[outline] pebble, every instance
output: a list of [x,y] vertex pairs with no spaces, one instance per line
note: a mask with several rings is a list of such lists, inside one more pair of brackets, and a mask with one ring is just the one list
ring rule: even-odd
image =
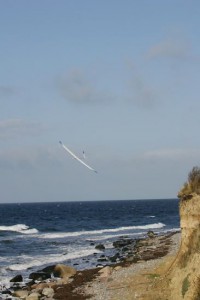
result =
[[[120,299],[124,299],[124,288],[114,288],[116,289],[109,288],[110,284],[110,280],[104,281],[101,280],[97,278],[97,279],[93,281],[90,285],[85,288],[84,293],[87,295],[94,295],[89,299],[94,300],[101,300]],[[122,267],[118,266],[114,268],[114,272],[107,278],[112,279],[112,284],[113,286],[113,282],[120,282],[121,277],[122,279],[127,278],[127,279],[137,273],[143,270],[148,269],[154,268],[155,266],[163,260],[163,258],[157,258],[159,259],[154,259],[146,261],[139,261],[135,264],[132,264],[128,267]],[[180,233],[176,233],[169,238],[172,242],[168,255],[174,255],[178,250],[178,248],[180,244]],[[133,299],[139,299],[140,295],[135,294]]]

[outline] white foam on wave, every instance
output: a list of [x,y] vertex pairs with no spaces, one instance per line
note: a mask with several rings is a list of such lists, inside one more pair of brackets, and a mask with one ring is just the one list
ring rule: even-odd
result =
[[17,232],[25,234],[31,234],[38,233],[38,230],[34,228],[32,229],[28,228],[30,227],[24,224],[15,224],[17,225],[5,226],[0,226],[0,231],[8,231]]
[[159,223],[161,222],[158,223],[150,224],[142,226],[136,226],[138,230],[139,229],[149,229],[164,228],[162,227],[167,226],[163,223]]
[[42,234],[38,237],[42,238],[49,239],[59,238],[70,237],[74,237],[84,235],[96,235],[106,233],[111,233],[127,231],[134,230],[144,230],[153,229],[162,228],[166,225],[162,223],[155,223],[153,224],[142,225],[136,226],[131,226],[123,227],[108,229],[97,230],[87,231],[70,232],[62,233],[54,233]]
[[[63,262],[67,260],[79,258],[86,257],[94,253],[94,249],[92,248],[90,249],[82,249],[66,254],[54,254],[46,256],[37,256],[33,258],[34,257],[29,256],[23,257],[24,262],[17,264],[13,264],[8,266],[7,269],[13,271],[19,271],[26,270],[30,268],[37,267],[44,265],[46,265]],[[95,248],[95,252],[101,252],[96,249]]]
[[180,232],[181,230],[181,228],[180,227],[176,227],[178,228],[167,229],[162,232]]

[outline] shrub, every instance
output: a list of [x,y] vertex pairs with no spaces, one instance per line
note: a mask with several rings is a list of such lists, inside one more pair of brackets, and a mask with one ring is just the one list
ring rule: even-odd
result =
[[188,183],[190,184],[192,191],[198,194],[200,194],[200,168],[196,166],[197,167],[193,167],[192,171],[189,173],[188,178]]
[[195,166],[189,173],[188,176],[188,180],[184,185],[182,189],[180,191],[178,195],[178,197],[183,198],[188,196],[192,194],[193,193],[200,194],[200,167]]

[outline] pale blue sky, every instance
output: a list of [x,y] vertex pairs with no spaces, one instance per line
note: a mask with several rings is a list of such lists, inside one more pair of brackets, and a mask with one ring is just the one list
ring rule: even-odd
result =
[[[174,198],[187,177],[188,173],[194,165],[199,165],[200,151],[199,126],[200,30],[200,1],[172,0],[165,1],[159,0],[93,0],[55,1],[0,0],[0,155],[0,185],[1,193],[0,202],[68,201],[126,199]],[[78,155],[85,149],[88,163],[98,170],[98,174],[93,173],[69,157],[59,145],[59,139]]]

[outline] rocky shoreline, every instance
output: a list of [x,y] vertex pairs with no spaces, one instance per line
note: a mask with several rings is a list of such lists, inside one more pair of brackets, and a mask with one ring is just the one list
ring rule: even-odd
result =
[[94,291],[90,288],[93,281],[97,278],[103,281],[108,279],[111,273],[119,271],[119,270],[139,263],[157,259],[166,256],[169,252],[173,244],[172,239],[175,233],[172,232],[160,235],[157,235],[150,231],[145,238],[135,240],[128,237],[122,237],[113,243],[113,246],[116,250],[115,255],[109,256],[109,257],[104,254],[104,245],[100,244],[95,246],[95,248],[103,252],[97,260],[98,262],[96,268],[78,271],[73,267],[60,264],[47,267],[36,272],[30,273],[29,277],[29,281],[27,284],[23,284],[23,279],[20,274],[12,279],[13,284],[12,288],[4,291],[0,297],[0,299],[12,299],[14,298],[28,300],[39,300],[37,299],[48,300],[53,299],[82,300],[89,299],[94,296]]

